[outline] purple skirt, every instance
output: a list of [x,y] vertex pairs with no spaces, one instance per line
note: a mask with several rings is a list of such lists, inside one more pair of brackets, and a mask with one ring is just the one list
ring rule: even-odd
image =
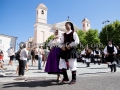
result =
[[45,69],[45,72],[48,72],[48,74],[56,74],[60,73],[59,65],[60,55],[62,50],[60,49],[62,48],[55,47],[53,48],[52,48],[48,56]]

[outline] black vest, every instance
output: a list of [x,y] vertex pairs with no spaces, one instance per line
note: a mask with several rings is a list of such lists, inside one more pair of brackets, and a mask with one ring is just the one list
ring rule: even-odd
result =
[[76,40],[73,39],[73,35],[74,31],[73,31],[69,34],[64,33],[64,44],[74,42]]
[[98,54],[99,54],[99,51],[95,50],[95,53]]
[[113,53],[114,52],[114,48],[113,44],[111,48],[108,44],[107,49],[108,54],[109,53]]

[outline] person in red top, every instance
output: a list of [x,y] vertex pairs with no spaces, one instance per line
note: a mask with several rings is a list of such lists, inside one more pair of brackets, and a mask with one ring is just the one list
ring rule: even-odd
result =
[[2,61],[3,63],[3,53],[1,49],[0,52],[0,69],[3,68]]

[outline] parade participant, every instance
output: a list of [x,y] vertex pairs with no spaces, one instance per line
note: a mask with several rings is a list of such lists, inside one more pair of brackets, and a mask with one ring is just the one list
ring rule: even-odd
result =
[[67,73],[67,67],[66,63],[67,61],[72,74],[72,79],[70,83],[71,84],[75,84],[76,82],[76,78],[77,64],[77,59],[76,48],[75,48],[79,43],[79,39],[77,34],[74,30],[74,27],[72,23],[70,22],[66,22],[65,24],[66,30],[66,32],[62,35],[61,42],[61,46],[60,46],[62,49],[61,57],[60,60],[59,67],[61,70],[63,74],[63,78],[62,83],[70,81],[69,80]]
[[101,62],[100,57],[100,51],[96,46],[96,49],[94,51],[94,61],[95,65],[97,61],[98,64],[99,66]]
[[82,62],[85,63],[86,62],[85,59],[85,49],[83,48],[81,52]]
[[58,46],[60,42],[61,35],[59,30],[56,30],[54,34],[54,38],[48,43],[49,48],[50,46],[50,50],[47,60],[45,70],[45,72],[48,72],[48,74],[57,74],[57,81],[61,80],[60,79],[60,74],[59,63],[61,51],[62,51],[61,48],[58,47]]
[[120,51],[119,46],[116,46],[117,52],[116,57],[118,61],[118,64],[120,64]]
[[116,72],[116,66],[117,62],[115,61],[115,57],[117,53],[117,50],[115,46],[113,44],[112,46],[112,41],[110,39],[108,42],[108,46],[105,47],[104,52],[107,59],[108,64],[110,67],[112,73],[114,69],[114,72]]
[[9,51],[8,49],[8,54],[10,58],[10,60],[8,64],[8,65],[12,65],[13,64],[13,60],[15,55],[13,47],[10,47]]
[[85,67],[90,67],[91,58],[92,50],[88,48],[85,50],[85,58],[87,66]]

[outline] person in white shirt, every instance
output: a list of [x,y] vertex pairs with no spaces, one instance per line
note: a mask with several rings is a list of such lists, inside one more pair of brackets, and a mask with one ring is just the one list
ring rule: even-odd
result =
[[116,63],[115,59],[117,52],[117,50],[115,46],[113,44],[112,46],[112,41],[110,39],[108,42],[108,46],[105,47],[104,52],[105,56],[107,59],[108,64],[110,67],[112,73],[114,68],[114,72],[116,72],[116,67],[117,61]]
[[12,65],[13,63],[14,55],[15,55],[13,47],[10,47],[9,51],[8,49],[8,56],[10,57],[10,61],[9,61],[8,65]]
[[59,68],[61,69],[63,73],[63,78],[62,82],[65,83],[63,82],[68,82],[69,80],[67,73],[68,65],[70,69],[72,74],[72,79],[70,83],[71,84],[75,84],[76,82],[76,77],[77,63],[77,59],[76,48],[75,48],[79,43],[79,39],[77,34],[74,30],[74,27],[72,23],[70,22],[66,22],[65,24],[66,32],[62,35],[61,40],[61,44],[63,45],[59,46],[62,48],[61,59],[60,57]]
[[41,66],[42,62],[42,58],[44,53],[42,46],[40,46],[38,50],[38,70],[42,70],[42,64]]
[[85,59],[85,49],[83,48],[81,52],[82,62],[85,63],[86,62]]
[[19,65],[19,74],[18,72],[19,76],[24,76],[24,74],[27,58],[28,60],[28,50],[26,48],[25,42],[23,45],[22,43],[22,48],[20,52],[20,56]]

